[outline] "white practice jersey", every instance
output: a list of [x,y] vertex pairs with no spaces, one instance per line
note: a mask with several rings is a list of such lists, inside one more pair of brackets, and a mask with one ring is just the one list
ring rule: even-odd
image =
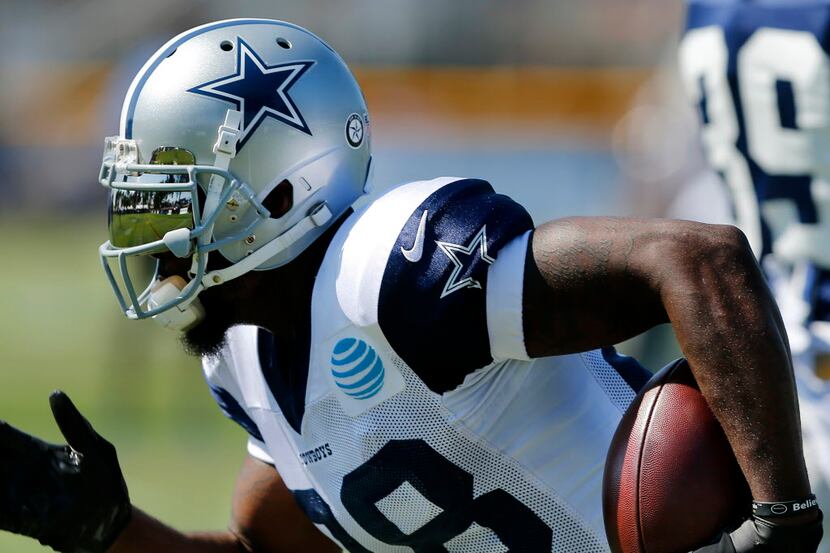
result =
[[634,361],[608,350],[530,360],[523,343],[521,313],[524,260],[532,222],[524,209],[480,180],[441,178],[398,186],[346,221],[330,245],[315,283],[307,359],[283,367],[270,333],[251,327],[233,328],[222,354],[203,360],[208,382],[223,411],[250,432],[249,453],[275,466],[303,509],[320,528],[350,552],[448,551],[455,552],[547,551],[581,553],[608,551],[602,519],[601,482],[607,448],[623,412],[649,375]]

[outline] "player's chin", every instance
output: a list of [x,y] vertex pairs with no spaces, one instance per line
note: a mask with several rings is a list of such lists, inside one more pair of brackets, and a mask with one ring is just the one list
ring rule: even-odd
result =
[[192,328],[186,331],[182,334],[180,339],[185,352],[190,355],[199,356],[213,355],[218,354],[226,342],[226,331],[230,328],[228,324],[213,317],[208,316]]

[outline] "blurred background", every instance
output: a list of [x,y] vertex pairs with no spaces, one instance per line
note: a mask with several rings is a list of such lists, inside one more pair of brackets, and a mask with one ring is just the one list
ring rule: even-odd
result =
[[[677,212],[677,193],[683,183],[703,180],[694,114],[686,104],[674,74],[673,60],[684,9],[680,0],[384,0],[260,0],[254,1],[168,0],[2,0],[0,10],[0,268],[0,418],[52,441],[60,441],[46,401],[52,389],[64,388],[101,432],[117,445],[134,502],[169,523],[188,529],[224,527],[228,519],[232,484],[244,453],[245,433],[220,415],[209,394],[196,359],[184,356],[173,333],[123,319],[99,266],[96,246],[105,239],[105,192],[96,182],[104,136],[116,134],[121,102],[134,73],[157,48],[180,31],[212,20],[237,17],[281,18],[307,27],[327,40],[350,63],[367,96],[373,127],[375,193],[403,181],[453,175],[483,178],[529,207],[537,223],[558,216],[580,214],[660,216]],[[654,370],[677,353],[665,327],[622,347]],[[38,545],[0,532],[0,551],[42,551]]]

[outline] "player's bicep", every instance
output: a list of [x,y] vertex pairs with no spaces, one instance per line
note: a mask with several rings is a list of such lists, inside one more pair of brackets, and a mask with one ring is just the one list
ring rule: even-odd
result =
[[656,288],[661,274],[672,270],[673,259],[660,259],[661,252],[671,252],[664,244],[674,242],[678,231],[684,223],[613,218],[570,218],[550,222],[537,228],[528,242],[524,264],[524,282],[522,302],[524,339],[528,355],[534,357],[583,351],[620,342],[668,319]]
[[269,553],[302,551],[337,552],[341,550],[319,530],[318,530],[298,505],[291,491],[287,488],[274,467],[249,455],[245,460],[237,480],[233,500],[231,530],[238,538],[245,550]]

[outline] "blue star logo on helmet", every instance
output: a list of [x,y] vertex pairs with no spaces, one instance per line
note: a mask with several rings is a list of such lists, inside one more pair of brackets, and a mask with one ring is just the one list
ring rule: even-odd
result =
[[349,337],[339,340],[333,348],[331,359],[332,366],[331,371],[336,385],[347,395],[356,399],[368,399],[376,395],[383,388],[385,371],[382,361],[374,349],[363,340]]
[[313,61],[298,61],[273,65],[266,64],[253,48],[237,36],[237,53],[235,73],[191,88],[189,92],[232,103],[242,114],[241,138],[236,149],[240,150],[259,125],[269,116],[309,135],[312,133],[299,110],[289,94],[290,89],[314,63]]

